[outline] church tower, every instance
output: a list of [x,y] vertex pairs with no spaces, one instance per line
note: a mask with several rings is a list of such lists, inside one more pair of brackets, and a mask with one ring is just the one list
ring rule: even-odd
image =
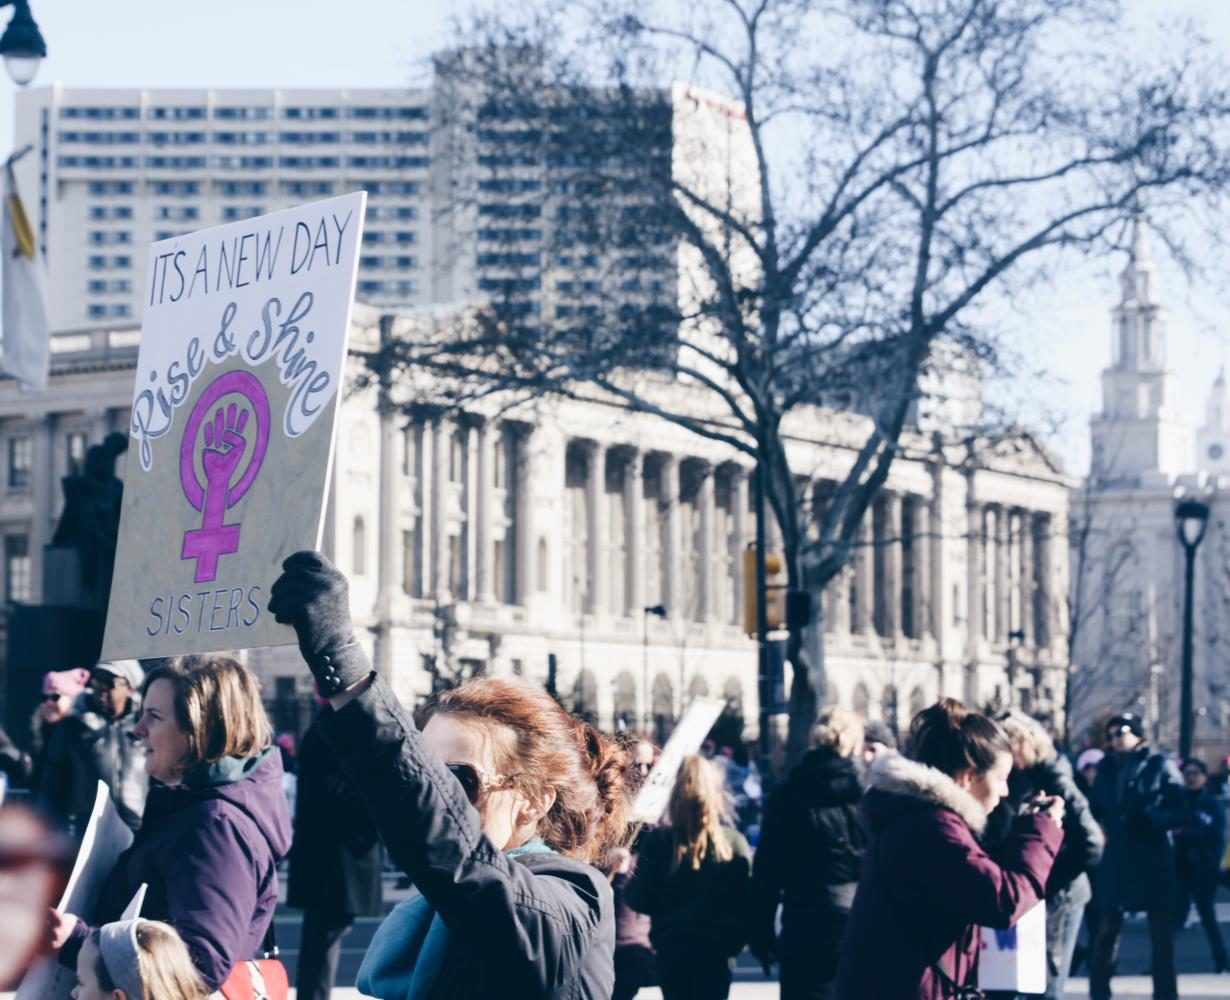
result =
[[1198,432],[1197,445],[1196,469],[1214,474],[1230,474],[1230,394],[1227,389],[1227,383],[1223,367],[1214,382],[1206,403],[1206,412],[1204,424]]
[[1168,481],[1189,470],[1191,447],[1189,430],[1180,422],[1174,402],[1174,373],[1165,366],[1165,313],[1156,298],[1156,275],[1148,244],[1146,225],[1139,212],[1134,221],[1130,259],[1120,277],[1121,298],[1112,311],[1112,364],[1102,372],[1102,412],[1092,419],[1092,479],[1103,484],[1131,486]]

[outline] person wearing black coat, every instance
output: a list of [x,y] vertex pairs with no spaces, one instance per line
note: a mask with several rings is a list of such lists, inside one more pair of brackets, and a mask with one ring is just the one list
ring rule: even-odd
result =
[[294,839],[289,860],[288,905],[304,910],[296,983],[298,1000],[328,1000],[335,980],[342,940],[357,916],[383,916],[381,871],[382,855],[379,836],[356,787],[347,778],[319,731],[318,723],[313,723],[302,739],[299,755]]
[[614,907],[609,879],[592,864],[626,839],[628,752],[580,720],[573,718],[545,691],[512,679],[482,677],[438,694],[421,713],[421,730],[373,666],[355,637],[346,578],[320,553],[305,551],[289,556],[272,588],[269,608],[278,622],[294,627],[301,653],[330,709],[318,720],[321,734],[361,796],[391,858],[411,880],[417,892],[394,909],[377,931],[358,974],[359,991],[378,1000],[407,998],[515,997],[519,1000],[609,1000],[613,989]]
[[[753,871],[754,906],[751,949],[766,967],[776,956],[779,963],[782,1000],[827,1000],[832,996],[845,927],[857,886],[867,838],[861,814],[863,788],[856,757],[864,748],[864,727],[858,715],[840,708],[830,708],[821,715],[811,750],[770,797],[764,816]],[[782,909],[780,938],[775,938],[776,913],[780,902]]]
[[1070,762],[1057,751],[1045,727],[1027,715],[1013,711],[997,718],[1013,746],[1014,768],[1009,777],[1009,795],[990,816],[984,842],[991,850],[1008,836],[1013,822],[1039,796],[1056,796],[1064,803],[1064,839],[1046,884],[1047,986],[1044,996],[1053,1000],[1062,1000],[1085,909],[1093,895],[1089,875],[1096,869],[1105,848],[1105,838],[1085,795],[1078,789]]
[[1194,758],[1183,762],[1182,773],[1186,789],[1186,799],[1183,823],[1174,832],[1179,890],[1176,929],[1182,925],[1194,900],[1212,954],[1216,973],[1224,972],[1230,965],[1214,907],[1220,865],[1225,845],[1225,814],[1222,804],[1208,787],[1208,770],[1203,761]]
[[1178,995],[1174,951],[1174,922],[1178,887],[1171,831],[1184,822],[1185,793],[1178,770],[1170,759],[1146,745],[1142,720],[1126,712],[1109,720],[1106,734],[1113,750],[1099,763],[1091,805],[1107,836],[1107,846],[1095,876],[1099,908],[1098,928],[1091,958],[1090,1000],[1109,1000],[1124,913],[1145,911],[1150,929],[1154,1000],[1176,1000]]

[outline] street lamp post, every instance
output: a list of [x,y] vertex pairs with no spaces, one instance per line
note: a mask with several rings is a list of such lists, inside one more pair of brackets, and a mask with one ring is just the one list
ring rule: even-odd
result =
[[652,730],[652,713],[651,694],[649,686],[649,620],[651,615],[661,618],[665,618],[668,612],[662,604],[643,607],[643,680],[642,689],[644,701],[643,723],[644,735],[648,737]]
[[32,81],[42,60],[47,54],[46,44],[30,11],[28,0],[0,0],[0,7],[14,6],[14,12],[0,40],[0,55],[4,59],[6,71],[15,84],[24,87]]
[[1191,754],[1193,735],[1193,601],[1195,558],[1196,551],[1206,532],[1210,509],[1208,504],[1193,498],[1179,500],[1175,508],[1176,532],[1185,556],[1185,576],[1180,709],[1179,756],[1185,761]]

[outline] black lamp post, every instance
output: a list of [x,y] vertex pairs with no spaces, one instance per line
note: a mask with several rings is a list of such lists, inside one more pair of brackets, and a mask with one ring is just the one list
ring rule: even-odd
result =
[[649,684],[649,620],[651,615],[661,618],[666,618],[668,611],[663,605],[657,604],[643,608],[644,617],[643,624],[643,685],[644,711],[643,716],[644,734],[647,738],[652,731],[653,712]]
[[0,7],[13,6],[14,12],[0,40],[0,54],[4,60],[6,70],[16,85],[24,87],[32,81],[42,60],[47,54],[46,44],[30,11],[28,0],[0,0]]
[[1196,551],[1206,532],[1210,509],[1208,504],[1193,498],[1179,500],[1175,509],[1176,531],[1185,556],[1185,578],[1179,745],[1179,757],[1185,761],[1191,754],[1194,722],[1193,711],[1193,600],[1195,557]]

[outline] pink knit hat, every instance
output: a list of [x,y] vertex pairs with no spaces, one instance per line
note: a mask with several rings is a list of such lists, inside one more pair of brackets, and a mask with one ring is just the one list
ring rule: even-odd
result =
[[58,672],[48,672],[44,677],[42,691],[43,695],[54,694],[75,697],[83,692],[89,680],[89,671],[83,668],[77,668]]

